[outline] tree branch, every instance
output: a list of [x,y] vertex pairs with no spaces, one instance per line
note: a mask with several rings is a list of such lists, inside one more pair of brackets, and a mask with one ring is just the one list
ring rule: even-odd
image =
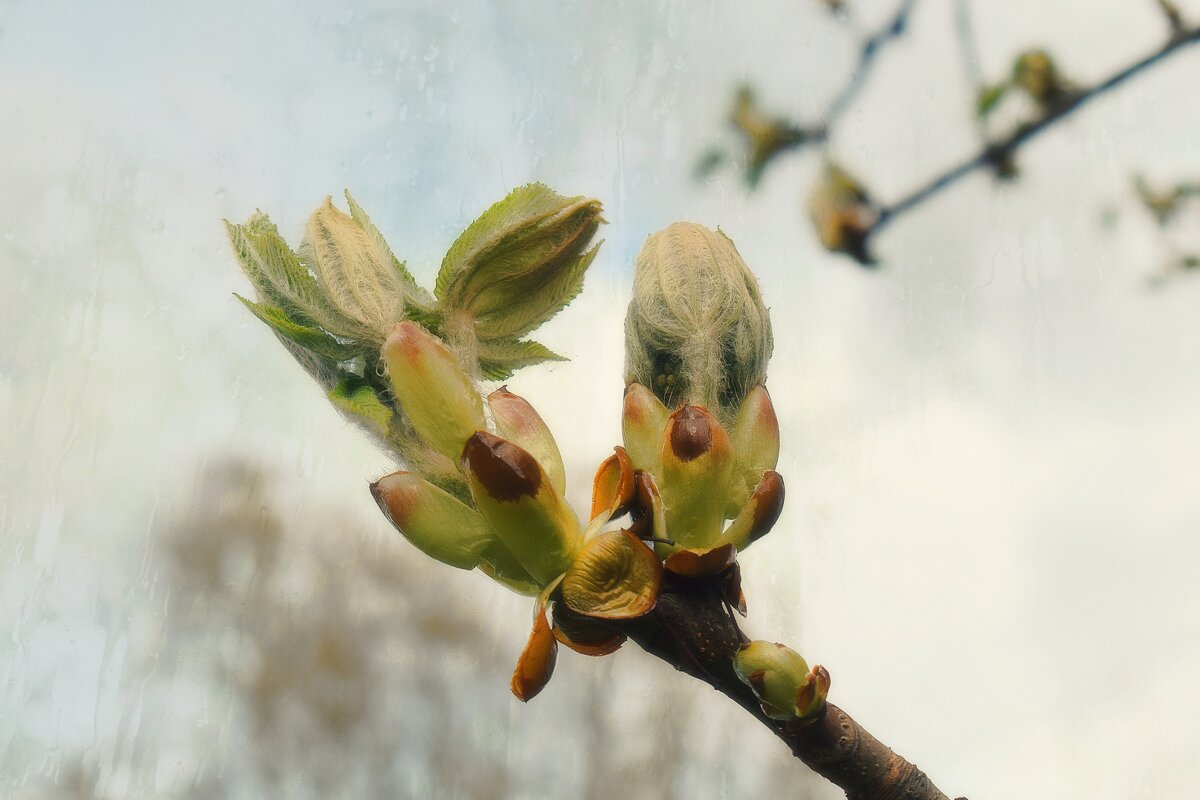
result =
[[808,725],[774,720],[764,714],[750,687],[738,679],[732,667],[737,648],[746,640],[715,591],[705,591],[703,587],[685,587],[681,590],[665,590],[653,614],[618,625],[619,629],[649,653],[669,663],[678,670],[705,682],[737,703],[767,727],[809,767],[845,791],[848,800],[949,800],[921,770],[885,746],[837,706],[829,703],[822,717]]
[[1073,113],[1088,102],[1114,88],[1183,47],[1200,42],[1200,26],[1177,32],[1160,48],[1091,87],[1068,95],[1062,103],[1035,121],[1024,124],[1004,139],[985,145],[978,153],[949,168],[893,203],[881,207],[877,219],[866,233],[868,237],[887,225],[891,220],[909,210],[978,169],[1000,166],[1008,162],[1019,148],[1050,127]]
[[[834,216],[817,223],[827,249],[848,254],[864,266],[876,265],[869,248],[871,237],[895,219],[975,171],[990,168],[1001,178],[1014,175],[1013,155],[1028,142],[1096,98],[1185,47],[1200,41],[1200,25],[1188,28],[1171,0],[1157,0],[1171,31],[1162,46],[1089,88],[1078,88],[1064,83],[1054,96],[1041,99],[1041,116],[1022,124],[1006,137],[988,142],[983,124],[976,120],[982,144],[977,152],[929,179],[895,201],[884,204],[871,200],[859,184],[862,202],[843,209],[833,208]],[[831,102],[821,122],[806,126],[769,116],[756,107],[749,89],[742,89],[731,122],[745,135],[748,151],[746,179],[753,188],[768,165],[778,155],[810,145],[829,143],[835,124],[858,95],[883,45],[902,36],[918,0],[902,0],[889,22],[863,41],[856,64],[848,79]],[[978,59],[973,38],[967,0],[956,1],[955,25],[967,80],[980,82]],[[704,178],[720,161],[719,155],[710,151],[697,169],[697,175]],[[825,224],[846,227],[837,235],[826,237]]]

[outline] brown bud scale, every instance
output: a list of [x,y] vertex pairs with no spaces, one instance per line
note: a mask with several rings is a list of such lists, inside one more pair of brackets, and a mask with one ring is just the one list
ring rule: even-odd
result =
[[519,500],[522,496],[535,496],[542,482],[542,470],[534,457],[522,448],[502,438],[485,431],[477,431],[467,442],[464,448],[463,458],[483,486],[494,499],[502,502]]
[[676,457],[685,462],[699,458],[711,449],[713,442],[711,415],[702,407],[687,405],[676,412],[671,422],[670,440],[672,451]]

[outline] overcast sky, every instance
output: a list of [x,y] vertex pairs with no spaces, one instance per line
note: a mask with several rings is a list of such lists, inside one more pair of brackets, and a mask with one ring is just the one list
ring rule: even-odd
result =
[[[1152,291],[1145,280],[1166,256],[1160,239],[1129,197],[1132,172],[1163,180],[1200,176],[1196,95],[1200,50],[1182,53],[1067,121],[1020,154],[1021,181],[1002,189],[976,175],[894,224],[877,243],[887,267],[872,274],[820,251],[803,215],[803,194],[820,166],[816,154],[783,159],[751,196],[731,171],[702,186],[688,179],[697,153],[723,136],[722,120],[733,86],[750,79],[770,109],[809,120],[824,106],[852,60],[847,31],[809,1],[744,4],[610,2],[426,3],[0,2],[0,342],[0,737],[72,753],[112,734],[101,711],[112,701],[112,652],[149,580],[143,565],[159,520],[186,504],[202,462],[228,450],[263,460],[278,472],[298,509],[338,502],[386,537],[364,487],[389,469],[385,457],[342,421],[263,327],[230,297],[246,290],[219,223],[266,209],[294,242],[316,204],[348,186],[418,277],[431,283],[442,254],[465,224],[514,186],[533,180],[602,199],[609,224],[583,296],[539,337],[573,362],[521,372],[509,385],[533,401],[557,432],[568,462],[571,498],[583,508],[593,465],[619,440],[623,313],[634,256],[647,234],[681,218],[723,228],[761,279],[778,342],[768,381],[781,417],[788,506],[777,530],[744,557],[753,634],[790,643],[833,672],[832,698],[953,794],[985,797],[1150,798],[1200,796],[1199,598],[1193,573],[1200,553],[1200,280],[1181,279]],[[832,142],[833,153],[887,200],[974,148],[975,137],[947,0],[925,0],[906,40],[889,48]],[[1152,48],[1164,34],[1152,1],[1019,0],[975,5],[983,70],[999,76],[1021,47],[1047,45],[1069,75],[1086,84]],[[469,603],[519,632],[528,607],[479,576],[447,575]],[[884,18],[892,2],[861,0],[865,25]],[[1114,202],[1121,214],[1110,231],[1099,220]],[[1200,2],[1179,4],[1200,20]]]

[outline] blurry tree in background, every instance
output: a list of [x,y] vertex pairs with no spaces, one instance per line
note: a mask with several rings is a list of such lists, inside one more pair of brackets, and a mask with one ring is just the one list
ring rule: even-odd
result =
[[[692,722],[681,687],[667,686],[631,713],[611,702],[617,681],[608,673],[574,673],[570,692],[557,700],[561,717],[571,719],[571,740],[585,751],[577,763],[528,773],[510,756],[514,741],[539,732],[504,728],[511,697],[495,690],[496,676],[510,670],[511,643],[498,642],[477,615],[446,597],[439,574],[395,537],[375,537],[344,529],[347,515],[334,508],[316,518],[301,518],[282,509],[264,471],[242,459],[220,458],[204,468],[190,508],[162,531],[161,563],[146,566],[170,577],[158,584],[159,615],[139,621],[148,634],[143,654],[129,660],[120,682],[132,712],[112,747],[130,772],[102,775],[91,750],[50,781],[30,786],[17,796],[31,800],[106,800],[117,797],[240,798],[476,798],[480,800],[543,796],[591,798],[683,798],[689,785],[730,785],[733,791],[780,797],[810,780],[803,767],[786,758],[763,776],[743,775],[732,769],[733,753],[723,760],[707,760],[685,733]],[[164,766],[189,778],[182,791],[162,791]]]
[[[820,178],[808,192],[808,215],[821,243],[828,251],[845,254],[866,268],[878,265],[872,239],[890,222],[978,170],[990,171],[998,182],[1013,183],[1021,177],[1017,154],[1021,147],[1095,98],[1115,88],[1178,51],[1200,41],[1200,22],[1187,21],[1171,0],[1151,0],[1162,12],[1166,35],[1133,63],[1118,65],[1110,75],[1087,86],[1074,81],[1049,49],[1035,46],[1013,55],[1009,75],[983,75],[970,13],[970,0],[953,0],[948,35],[957,35],[965,81],[964,112],[974,115],[978,137],[978,151],[925,180],[898,198],[885,201],[872,194],[869,181],[835,153],[834,138],[847,113],[873,72],[881,52],[908,35],[911,18],[920,0],[900,0],[893,14],[874,32],[864,32],[854,17],[855,5],[843,0],[821,0],[858,37],[858,60],[818,121],[804,123],[768,112],[749,84],[737,89],[727,121],[737,142],[710,147],[698,159],[695,176],[704,181],[729,160],[741,171],[752,190],[783,155],[819,148],[825,165]],[[1137,198],[1168,235],[1180,228],[1181,207],[1200,192],[1194,180],[1151,186],[1139,175],[1131,180]],[[1200,267],[1200,238],[1187,245],[1172,241],[1161,270],[1152,277],[1157,282],[1174,273]],[[1111,206],[1103,216],[1111,224],[1117,219]]]

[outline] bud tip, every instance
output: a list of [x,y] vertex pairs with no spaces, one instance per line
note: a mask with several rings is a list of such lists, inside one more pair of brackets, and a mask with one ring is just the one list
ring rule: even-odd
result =
[[535,496],[542,482],[542,470],[533,456],[513,443],[486,431],[478,431],[468,439],[463,451],[463,460],[481,484],[493,498],[499,501],[514,501],[523,496]]
[[685,462],[693,460],[707,453],[712,448],[713,438],[711,415],[700,406],[686,405],[673,415],[670,437],[672,451],[680,460]]

